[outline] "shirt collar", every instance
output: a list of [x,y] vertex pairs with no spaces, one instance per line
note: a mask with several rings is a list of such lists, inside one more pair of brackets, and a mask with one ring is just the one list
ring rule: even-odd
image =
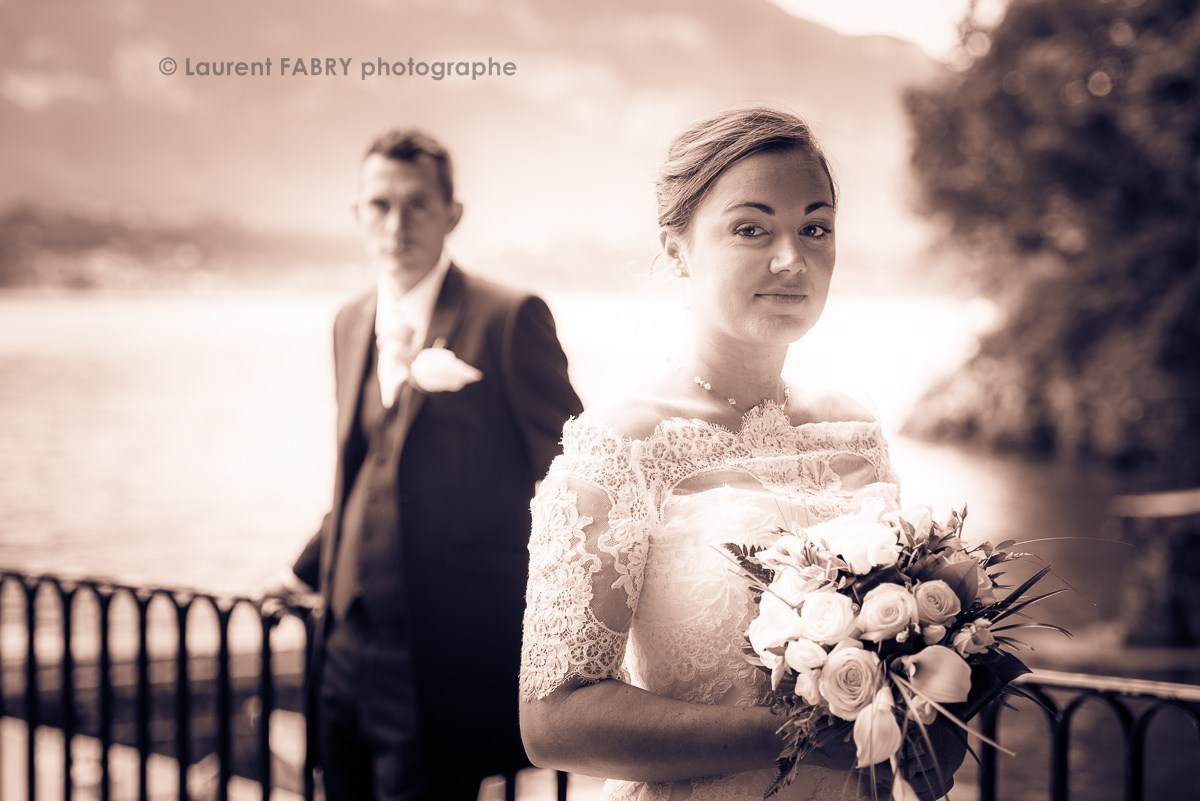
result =
[[423,340],[428,328],[439,293],[450,266],[449,257],[444,250],[435,266],[411,288],[402,294],[397,292],[393,281],[386,274],[380,275],[375,329],[377,335],[394,330],[400,325],[408,327]]

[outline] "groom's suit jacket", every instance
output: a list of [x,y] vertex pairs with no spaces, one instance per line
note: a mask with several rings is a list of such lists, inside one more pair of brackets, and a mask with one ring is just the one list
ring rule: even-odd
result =
[[[440,338],[459,358],[481,370],[484,378],[455,392],[423,393],[404,383],[397,397],[397,442],[395,559],[382,568],[394,571],[396,595],[411,650],[424,746],[431,764],[486,776],[527,765],[517,726],[517,685],[530,527],[529,500],[558,451],[563,423],[581,410],[548,307],[539,298],[472,276],[451,265],[440,290],[425,340],[426,348]],[[329,607],[346,498],[364,457],[362,446],[352,444],[366,370],[372,370],[376,295],[373,291],[341,309],[334,324],[338,449],[332,509],[293,567],[297,576],[319,589]],[[316,625],[314,671],[318,682],[327,613]]]

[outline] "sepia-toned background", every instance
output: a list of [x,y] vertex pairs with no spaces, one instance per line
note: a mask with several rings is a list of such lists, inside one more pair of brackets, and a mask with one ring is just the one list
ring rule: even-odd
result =
[[[1180,660],[1134,656],[1124,647],[1146,627],[1161,646],[1195,648],[1200,619],[1163,632],[1128,581],[1139,552],[1112,515],[1114,498],[1130,492],[1185,489],[1200,484],[1198,421],[1200,150],[1200,12],[1185,0],[1085,0],[988,2],[842,3],[831,9],[801,0],[618,0],[608,3],[357,0],[348,3],[0,0],[0,567],[252,595],[306,540],[328,505],[334,453],[330,326],[337,307],[372,281],[361,265],[348,206],[361,153],[370,136],[391,125],[423,126],[449,145],[466,214],[450,245],[464,268],[539,291],[551,304],[585,404],[671,362],[678,344],[686,287],[651,271],[656,243],[653,178],[672,134],[700,115],[736,103],[775,101],[805,116],[829,151],[840,188],[837,273],[824,320],[790,355],[789,378],[832,382],[870,400],[887,429],[906,500],[946,510],[970,503],[969,537],[1051,541],[1034,546],[1072,590],[1043,611],[1076,633],[1074,644],[1047,639],[1032,662],[1146,676],[1180,675]],[[511,62],[511,75],[435,78],[407,72],[409,62]],[[214,65],[271,59],[271,75],[213,75]]]

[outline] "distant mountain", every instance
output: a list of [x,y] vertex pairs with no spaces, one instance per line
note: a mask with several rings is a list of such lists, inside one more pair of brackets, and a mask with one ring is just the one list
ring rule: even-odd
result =
[[[942,69],[913,45],[884,37],[849,38],[789,15],[765,0],[616,0],[606,3],[363,0],[299,5],[295,0],[75,3],[58,0],[5,0],[0,12],[0,207],[19,201],[124,210],[180,221],[216,215],[255,227],[345,235],[358,158],[369,136],[392,124],[420,124],[443,138],[456,155],[460,188],[469,210],[454,245],[466,258],[481,261],[494,251],[529,253],[543,259],[564,248],[563,267],[589,263],[588,248],[639,255],[654,248],[653,176],[672,134],[691,120],[721,106],[760,100],[782,103],[808,117],[831,152],[843,189],[842,254],[867,269],[917,251],[922,228],[904,209],[909,131],[898,98],[904,86],[934,79]],[[515,64],[514,75],[484,77],[361,76],[363,63],[406,63],[493,60]],[[269,60],[272,75],[188,76],[204,63]],[[348,75],[278,74],[284,57],[311,66],[312,59],[348,59]],[[167,57],[176,59],[178,72],[164,76],[158,66]]]

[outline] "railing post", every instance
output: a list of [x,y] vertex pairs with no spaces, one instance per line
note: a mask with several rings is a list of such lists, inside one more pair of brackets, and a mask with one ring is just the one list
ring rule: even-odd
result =
[[25,617],[26,633],[25,692],[25,707],[27,738],[26,760],[27,794],[29,801],[36,801],[36,739],[38,723],[40,717],[36,646],[36,601],[40,580],[23,583],[26,599]]
[[101,781],[100,793],[101,801],[111,801],[111,781],[110,752],[112,743],[113,713],[113,695],[111,679],[111,656],[109,639],[111,602],[113,595],[111,588],[94,586],[98,607],[99,648],[98,659],[98,731],[100,743]]
[[216,747],[219,765],[218,774],[217,801],[228,801],[229,784],[232,774],[232,696],[230,666],[229,627],[233,605],[224,608],[214,599],[219,629],[218,669],[216,692],[217,738]]
[[73,613],[73,603],[76,591],[74,586],[65,591],[59,584],[59,592],[62,608],[62,627],[63,649],[61,676],[62,723],[64,748],[63,775],[64,786],[63,801],[71,801],[73,794],[73,742],[76,731],[75,696],[74,689],[74,658],[72,649]]
[[516,797],[516,784],[517,778],[515,770],[503,774],[504,784],[504,797],[505,801],[515,801]]
[[557,801],[567,801],[569,778],[569,774],[562,771],[556,771],[556,778]]
[[1064,720],[1063,714],[1057,714],[1054,718],[1052,724],[1052,741],[1050,797],[1051,801],[1068,801],[1069,795],[1069,757],[1070,737],[1069,720]]
[[154,594],[139,590],[130,593],[137,606],[138,647],[136,659],[135,737],[138,754],[138,801],[148,801],[149,795],[148,787],[149,759],[152,748],[150,737],[150,691],[148,630],[148,609]]
[[1127,781],[1125,797],[1127,801],[1142,801],[1144,780],[1145,740],[1146,731],[1140,719],[1126,738],[1126,771]]
[[175,605],[177,632],[175,707],[176,756],[179,765],[178,790],[179,801],[189,801],[188,773],[191,765],[191,695],[188,663],[189,657],[187,630],[188,614],[191,604],[191,598],[182,601],[173,593],[172,598]]
[[[979,758],[978,783],[979,801],[997,801],[997,781],[998,777],[997,762],[998,755],[996,749],[985,742],[981,742]],[[994,741],[998,742],[999,720],[999,706],[994,704],[984,708],[980,714],[979,719],[981,734]]]
[[261,638],[260,675],[259,679],[260,711],[258,737],[258,769],[263,801],[270,801],[272,786],[272,756],[270,740],[271,718],[275,705],[273,672],[271,646],[271,633],[275,623],[274,614],[268,614],[260,605]]

